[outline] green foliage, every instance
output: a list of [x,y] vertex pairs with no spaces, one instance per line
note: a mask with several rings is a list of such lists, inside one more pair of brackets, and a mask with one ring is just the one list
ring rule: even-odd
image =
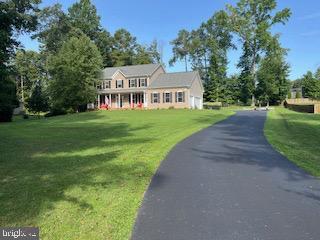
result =
[[31,95],[27,102],[27,106],[29,110],[30,111],[38,114],[41,112],[45,112],[49,110],[48,98],[46,94],[44,93],[41,81],[38,81],[33,88]]
[[227,5],[230,21],[230,26],[232,30],[239,38],[243,44],[243,53],[238,66],[242,69],[243,80],[247,80],[249,83],[243,83],[244,90],[242,91],[245,95],[243,97],[246,102],[255,94],[255,88],[257,80],[257,74],[256,76],[257,66],[261,58],[261,54],[265,52],[268,45],[272,38],[271,31],[271,27],[278,23],[286,24],[291,14],[290,10],[287,8],[272,14],[277,6],[276,0],[240,0],[236,5],[237,6]]
[[74,28],[78,28],[92,40],[95,40],[100,31],[100,16],[97,15],[97,11],[95,6],[92,4],[90,0],[80,0],[80,1],[73,4],[68,10],[68,16],[71,23]]
[[26,51],[18,50],[15,57],[14,61],[14,65],[17,75],[18,80],[17,81],[17,91],[22,101],[29,98],[32,90],[37,82],[41,81],[43,85],[45,81],[45,67],[44,60],[42,55],[34,51]]
[[298,99],[302,97],[302,95],[300,91],[297,91],[295,97],[296,98]]
[[16,97],[15,84],[13,80],[10,77],[6,76],[6,77],[2,75],[0,81],[0,122],[8,122],[12,120],[12,116],[14,107],[17,106],[17,101]]
[[256,91],[257,98],[261,101],[265,103],[269,103],[276,104],[282,103],[286,98],[289,91],[289,82],[288,78],[289,72],[289,66],[285,61],[285,57],[287,53],[286,49],[281,48],[280,44],[278,40],[278,36],[273,37],[275,38],[270,39],[265,57],[261,60],[259,69],[257,73],[257,77],[258,83]]
[[170,43],[173,47],[173,56],[171,60],[170,58],[169,64],[172,65],[178,61],[180,60],[184,60],[185,64],[185,68],[187,72],[188,70],[188,56],[190,53],[190,34],[187,30],[183,29],[179,31],[177,38],[170,42]]
[[302,80],[302,84],[304,91],[304,96],[312,99],[316,99],[319,100],[320,98],[320,83],[319,72],[319,68],[314,76],[311,71],[306,72],[308,73],[304,75]]
[[96,93],[95,85],[98,80],[98,76],[100,73],[102,65],[102,58],[98,49],[87,36],[83,35],[77,38],[73,37],[63,44],[60,51],[55,55],[51,56],[49,60],[49,68],[52,79],[49,85],[51,101],[54,108],[59,107],[57,108],[71,109],[78,112],[80,106],[95,101]]
[[13,81],[10,77],[11,71],[9,63],[10,59],[14,54],[14,52],[19,43],[16,38],[15,33],[27,32],[34,31],[37,24],[37,18],[34,12],[38,11],[38,6],[39,0],[8,0],[0,2],[0,41],[0,121],[11,121],[13,111],[16,101],[15,85]]

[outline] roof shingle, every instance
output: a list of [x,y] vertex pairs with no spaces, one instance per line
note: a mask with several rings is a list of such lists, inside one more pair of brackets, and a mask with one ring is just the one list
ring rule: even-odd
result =
[[195,72],[189,72],[169,73],[164,73],[159,75],[149,86],[149,88],[166,88],[185,87],[191,87],[192,84],[198,73],[199,72],[193,71]]
[[102,72],[101,78],[104,79],[111,79],[115,72],[116,73],[119,69],[126,77],[139,76],[149,76],[161,65],[159,64],[144,64],[142,65],[123,66],[121,67],[109,67],[105,68]]

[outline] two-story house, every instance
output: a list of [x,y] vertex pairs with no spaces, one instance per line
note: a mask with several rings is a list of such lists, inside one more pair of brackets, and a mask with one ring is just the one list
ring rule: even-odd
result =
[[107,105],[110,109],[125,108],[134,108],[138,107],[150,109],[175,107],[173,108],[193,108],[202,109],[203,103],[203,93],[204,91],[201,79],[198,72],[166,73],[161,64],[145,64],[143,65],[138,65],[119,67],[108,67],[103,70],[101,76],[101,83],[97,86],[98,90],[98,94],[96,106],[99,108],[104,105]]

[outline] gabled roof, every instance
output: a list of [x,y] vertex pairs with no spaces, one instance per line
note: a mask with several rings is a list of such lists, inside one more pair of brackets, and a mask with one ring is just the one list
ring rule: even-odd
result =
[[181,87],[185,87],[189,88],[192,84],[195,79],[198,75],[198,74],[197,70],[193,72],[188,72],[168,73],[163,73],[158,76],[149,86],[149,88],[170,88]]
[[102,72],[101,78],[104,79],[111,79],[116,72],[119,71],[125,75],[126,77],[145,76],[150,76],[162,65],[158,64],[144,64],[142,65],[123,66],[121,67],[109,67],[105,68]]

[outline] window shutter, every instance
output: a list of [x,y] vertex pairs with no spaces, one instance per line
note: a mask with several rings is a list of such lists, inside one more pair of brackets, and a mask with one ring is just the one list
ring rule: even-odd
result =
[[147,77],[145,80],[145,87],[147,87],[148,86],[147,81]]
[[163,93],[163,103],[165,103],[165,93]]
[[158,103],[160,103],[160,93],[156,93],[158,94]]
[[122,89],[124,87],[123,83],[124,81],[122,79]]
[[[140,87],[140,80],[142,79],[138,79],[138,87]],[[137,81],[136,84],[137,86]]]
[[150,96],[151,102],[151,103],[155,103],[153,101],[153,93],[151,93],[151,98]]
[[118,88],[118,81],[116,79],[116,88]]
[[182,92],[182,102],[185,102],[185,92]]
[[170,103],[172,103],[172,92],[170,92]]
[[175,94],[175,102],[178,102],[178,98],[177,100],[178,95],[177,97],[178,93],[176,91]]

